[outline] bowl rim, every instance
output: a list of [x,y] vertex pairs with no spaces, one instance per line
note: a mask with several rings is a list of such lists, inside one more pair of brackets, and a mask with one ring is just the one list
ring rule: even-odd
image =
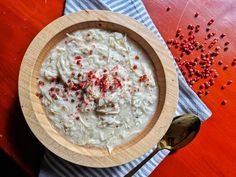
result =
[[[60,17],[49,24],[38,33],[29,46],[25,54],[21,64],[18,82],[18,86],[20,103],[25,119],[31,130],[43,145],[55,154],[73,163],[90,167],[110,167],[120,165],[132,161],[145,153],[154,146],[164,136],[170,125],[177,107],[178,97],[178,80],[174,62],[172,62],[167,50],[156,36],[143,25],[135,20],[125,15],[108,11],[94,10],[87,10]],[[58,33],[76,24],[87,23],[94,21],[109,23],[113,23],[122,26],[131,30],[139,35],[151,46],[158,56],[163,68],[166,85],[165,99],[163,107],[158,119],[145,137],[130,147],[121,150],[117,153],[106,154],[99,156],[91,156],[73,151],[64,146],[52,139],[46,130],[41,125],[36,117],[36,112],[33,105],[32,97],[35,97],[35,93],[31,93],[31,81],[33,74],[33,70],[35,62],[32,53],[34,53],[37,59],[41,52],[41,51],[35,51],[35,47],[42,50],[48,42]],[[44,42],[39,40],[43,38],[47,38]],[[158,129],[159,136],[156,136],[155,133]],[[158,44],[158,48],[154,46]]]

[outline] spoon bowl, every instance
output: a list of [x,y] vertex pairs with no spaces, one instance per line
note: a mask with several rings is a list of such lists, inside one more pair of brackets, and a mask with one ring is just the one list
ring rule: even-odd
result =
[[132,176],[147,162],[159,151],[163,149],[167,149],[171,151],[179,149],[185,146],[191,142],[196,136],[200,129],[201,123],[200,119],[195,115],[193,114],[183,114],[185,115],[181,115],[174,118],[167,132],[161,140],[157,145],[156,149],[154,149],[152,153],[147,157],[139,164],[128,173],[125,177],[130,177]]
[[192,114],[186,114],[182,115],[175,117],[167,132],[158,145],[160,149],[164,149],[175,150],[179,149],[185,146],[191,142],[195,137],[199,131],[200,129],[201,122],[199,118],[196,115]]

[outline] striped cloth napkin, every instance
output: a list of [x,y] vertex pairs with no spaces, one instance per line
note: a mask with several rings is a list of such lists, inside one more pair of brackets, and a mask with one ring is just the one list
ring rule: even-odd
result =
[[[64,160],[47,150],[44,157],[39,175],[40,177],[44,177],[48,176],[52,177],[61,176],[71,177],[75,176],[90,177],[120,177],[125,175],[133,168],[149,155],[155,147],[149,151],[149,152],[135,160],[129,163],[120,166],[108,168],[90,168],[77,165]],[[66,0],[64,13],[65,15],[82,10],[95,9],[103,10],[107,10],[120,13],[125,14],[133,18],[142,23],[155,34],[162,41],[163,45],[167,48],[166,44],[150,18],[141,0]],[[191,112],[199,116],[202,121],[206,120],[211,114],[211,112],[206,106],[191,89],[187,84],[179,69],[175,63],[177,71],[179,80],[179,90],[180,88],[178,107],[177,105],[176,115],[178,115]],[[135,175],[141,177],[148,176],[168,154],[170,152],[167,150],[160,151],[139,170]],[[173,57],[169,51],[170,56],[173,60],[169,62],[174,62],[174,61]]]

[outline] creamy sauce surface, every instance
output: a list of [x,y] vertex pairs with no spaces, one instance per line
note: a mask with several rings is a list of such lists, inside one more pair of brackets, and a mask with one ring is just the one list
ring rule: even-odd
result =
[[157,102],[158,90],[155,80],[154,68],[144,51],[133,41],[129,39],[124,34],[98,29],[86,29],[67,35],[64,40],[57,44],[50,52],[43,63],[38,79],[38,85],[39,89],[36,95],[40,98],[46,113],[52,124],[64,137],[73,143],[86,146],[106,148],[110,151],[116,146],[126,142],[142,131],[145,127],[155,112]]

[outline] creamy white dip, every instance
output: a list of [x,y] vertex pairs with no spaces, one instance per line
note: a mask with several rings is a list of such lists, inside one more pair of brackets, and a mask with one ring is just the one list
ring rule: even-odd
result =
[[88,146],[94,146],[103,148],[107,148],[110,152],[112,148],[125,142],[141,132],[150,120],[156,109],[158,90],[155,80],[154,68],[144,51],[133,41],[129,39],[124,34],[97,29],[89,29],[76,32],[72,34],[67,34],[66,38],[54,47],[46,58],[42,66],[38,79],[39,91],[35,94],[40,97],[42,103],[45,109],[46,113],[54,127],[65,137],[70,141],[76,144]]

